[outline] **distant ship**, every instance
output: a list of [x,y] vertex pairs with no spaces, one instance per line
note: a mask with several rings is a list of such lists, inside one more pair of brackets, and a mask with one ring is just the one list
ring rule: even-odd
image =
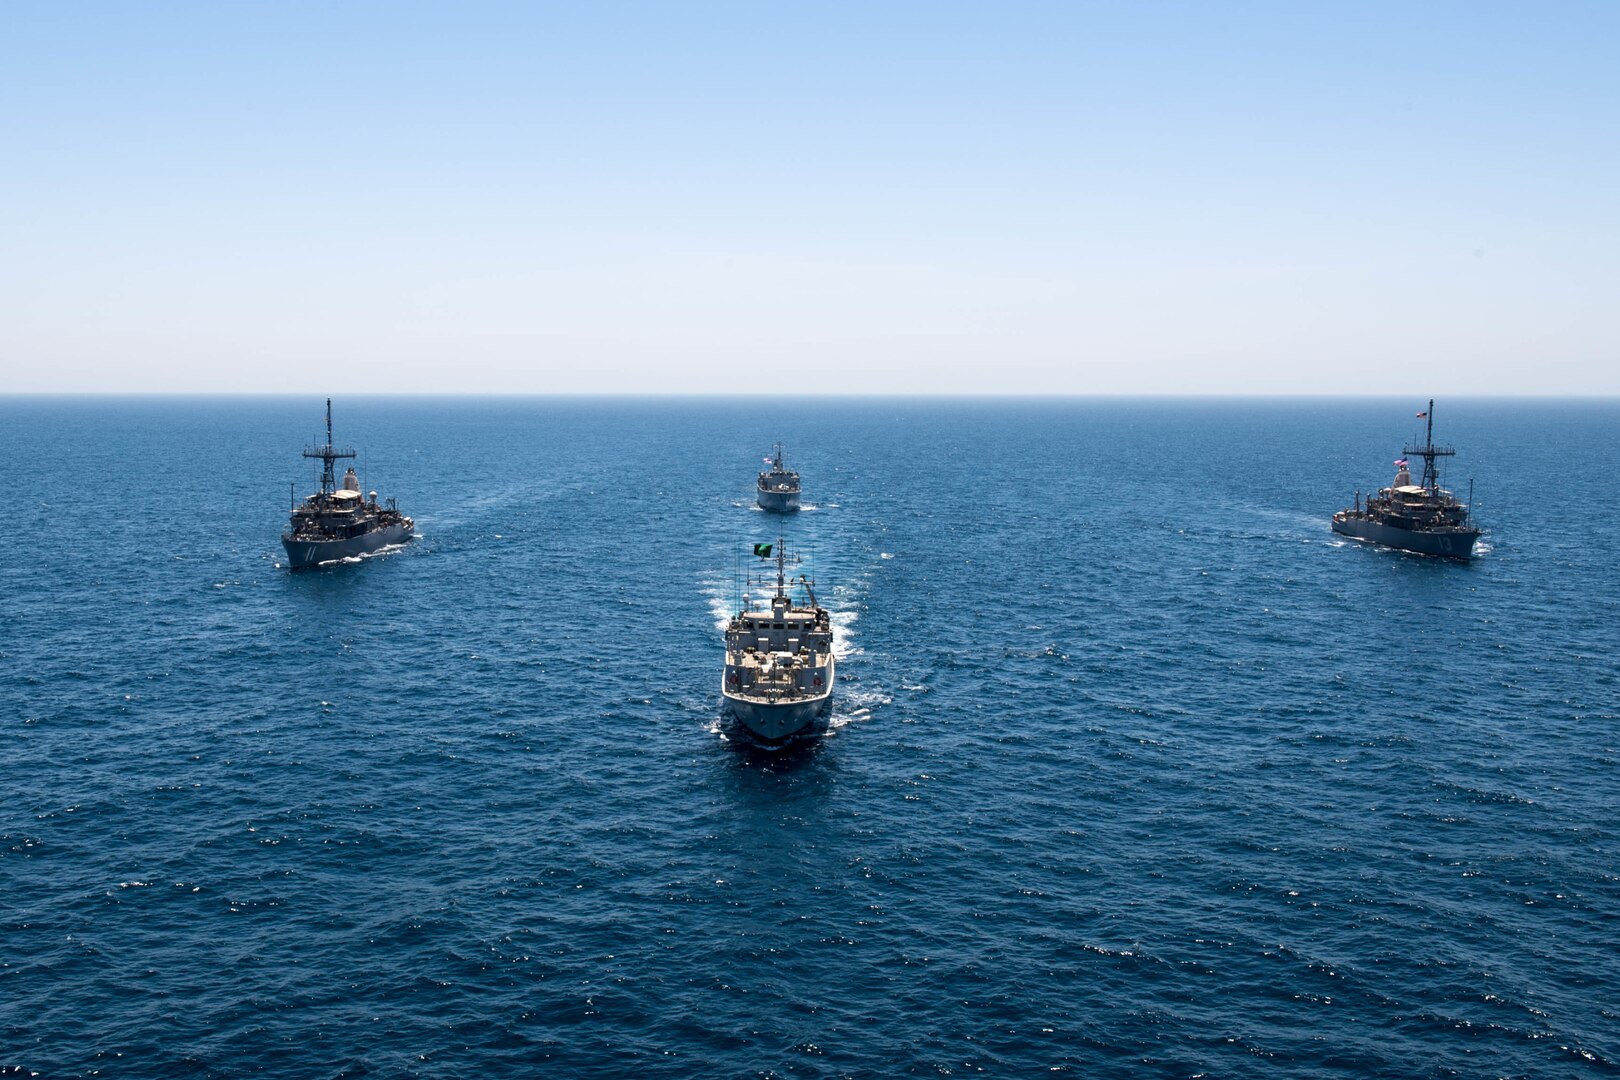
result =
[[[1366,498],[1364,506],[1361,493],[1357,491],[1355,506],[1333,515],[1332,530],[1342,535],[1416,553],[1469,560],[1480,532],[1471,522],[1471,485],[1469,504],[1459,503],[1438,481],[1435,458],[1455,456],[1454,448],[1437,446],[1432,442],[1434,403],[1431,398],[1427,411],[1416,414],[1428,421],[1425,444],[1405,447],[1395,465],[1398,471],[1391,485]],[[1424,466],[1420,483],[1412,484],[1408,458],[1414,456],[1423,458]]]
[[787,469],[784,464],[782,443],[775,443],[773,456],[764,460],[771,466],[770,470],[759,472],[757,488],[757,504],[763,510],[777,512],[791,512],[799,509],[800,489],[800,477],[798,473]]
[[334,461],[357,456],[355,450],[334,448],[332,436],[331,399],[326,400],[326,445],[304,449],[303,457],[322,460],[321,490],[293,508],[287,533],[281,535],[291,569],[299,569],[335,560],[362,555],[410,539],[414,531],[414,521],[398,511],[393,498],[380,506],[375,491],[364,497],[352,465],[347,469],[340,487],[334,477]]
[[[801,575],[795,584],[801,586],[807,601],[794,604],[786,574],[787,552],[780,538],[776,544],[754,544],[754,555],[770,559],[774,546],[776,567],[774,592],[762,606],[752,607],[745,593],[742,608],[730,621],[726,631],[726,651],[722,685],[723,703],[750,733],[766,746],[777,746],[814,731],[814,723],[829,703],[836,672],[830,614],[817,604],[812,581]],[[764,582],[751,577],[750,584]]]

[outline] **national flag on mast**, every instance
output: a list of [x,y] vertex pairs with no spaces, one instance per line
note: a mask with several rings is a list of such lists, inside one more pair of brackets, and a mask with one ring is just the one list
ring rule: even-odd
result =
[[774,545],[770,543],[755,543],[753,546],[753,553],[757,556],[763,558],[770,558]]
[[1416,414],[1416,418],[1426,418],[1428,415],[1427,411],[1420,411]]

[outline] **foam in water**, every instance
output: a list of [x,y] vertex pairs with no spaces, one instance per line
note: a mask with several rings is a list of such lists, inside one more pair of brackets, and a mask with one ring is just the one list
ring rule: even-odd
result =
[[[272,567],[281,510],[274,485],[223,485],[208,531],[148,510],[172,501],[176,450],[238,477],[281,475],[286,443],[256,437],[298,413],[276,400],[28,401],[0,398],[0,448],[41,491],[73,487],[95,463],[96,500],[13,498],[0,608],[0,715],[8,715],[0,838],[4,947],[0,1063],[50,1076],[335,1075],[601,1075],[1114,1075],[1145,1059],[1162,1074],[1348,1079],[1455,1071],[1488,1076],[1609,1075],[1620,1061],[1614,1008],[1593,988],[1610,969],[1620,881],[1611,869],[1620,580],[1610,526],[1620,506],[1620,405],[1470,402],[1486,489],[1528,493],[1578,459],[1595,530],[1572,530],[1537,502],[1491,507],[1493,554],[1468,568],[1329,539],[1328,516],[1385,448],[1376,421],[1388,403],[950,403],[874,425],[870,405],[806,402],[822,441],[870,461],[929,461],[933,483],[913,490],[874,470],[838,475],[840,509],[779,523],[820,554],[842,662],[822,741],[759,766],[721,710],[719,631],[734,604],[732,537],[767,526],[730,503],[736,471],[681,449],[719,429],[713,404],[378,402],[379,427],[411,441],[410,507],[457,506],[471,460],[568,478],[562,495],[457,512],[434,533],[434,556],[300,577]],[[624,497],[652,458],[663,497]],[[1254,514],[1270,503],[1315,526]]]
[[833,651],[836,659],[842,661],[853,655],[858,655],[861,650],[854,645],[852,639],[857,635],[854,626],[859,617],[859,613],[855,611],[828,611],[833,631]]

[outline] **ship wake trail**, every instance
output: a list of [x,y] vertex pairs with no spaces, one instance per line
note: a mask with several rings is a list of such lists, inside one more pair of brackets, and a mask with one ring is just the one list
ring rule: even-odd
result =
[[699,592],[705,596],[717,630],[723,632],[729,623],[735,601],[732,586],[715,571],[707,571],[699,580]]
[[851,610],[833,610],[829,612],[833,628],[833,648],[835,657],[840,663],[852,656],[859,655],[862,650],[855,645],[853,640],[857,633],[854,626],[859,617],[859,612]]

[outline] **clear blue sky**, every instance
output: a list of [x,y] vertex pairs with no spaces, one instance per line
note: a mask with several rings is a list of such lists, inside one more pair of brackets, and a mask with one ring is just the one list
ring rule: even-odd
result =
[[1620,3],[703,3],[17,3],[0,4],[0,391],[549,392],[818,392],[1616,394],[1620,386]]

